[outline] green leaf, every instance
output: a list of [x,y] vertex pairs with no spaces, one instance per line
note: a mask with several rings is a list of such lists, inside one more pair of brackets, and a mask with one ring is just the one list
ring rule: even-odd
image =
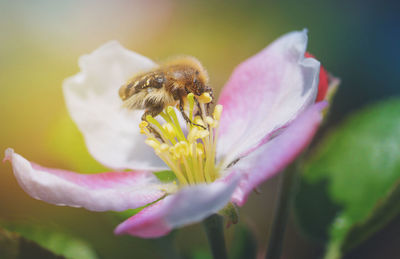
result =
[[195,250],[193,253],[192,258],[195,259],[213,259],[212,255],[211,255],[210,251],[204,249],[202,250],[198,249],[200,250]]
[[348,119],[334,132],[324,139],[317,148],[313,155],[306,162],[303,168],[303,176],[295,203],[297,218],[300,225],[305,232],[316,239],[328,242],[326,258],[340,258],[341,254],[345,252],[362,242],[400,213],[400,206],[398,202],[400,195],[400,100],[396,99],[372,106],[353,115]]
[[[21,257],[24,254],[30,254],[32,250],[48,256],[46,257],[39,256],[37,257],[23,257],[26,258],[64,258],[94,259],[98,258],[94,251],[86,242],[56,230],[36,225],[26,223],[8,222],[1,221],[0,223],[7,231],[2,231],[2,241],[5,240],[13,245],[13,250],[8,250],[10,255],[10,251],[17,254]],[[5,242],[0,242],[1,249],[8,249]],[[8,258],[18,258],[12,256]],[[15,233],[7,232],[9,231],[16,232]]]
[[0,252],[1,258],[6,259],[22,259],[37,258],[50,259],[63,258],[65,257],[55,254],[36,243],[25,238],[16,233],[5,230],[0,228]]

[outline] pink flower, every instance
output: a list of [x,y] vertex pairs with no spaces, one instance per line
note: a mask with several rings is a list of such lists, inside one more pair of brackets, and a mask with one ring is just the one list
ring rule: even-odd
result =
[[[236,68],[220,95],[218,110],[207,123],[215,125],[211,131],[203,132],[191,142],[184,140],[182,145],[167,147],[140,134],[139,124],[142,111],[130,111],[122,109],[122,102],[118,96],[118,88],[135,73],[155,68],[156,64],[149,59],[124,48],[116,42],[109,42],[90,54],[82,56],[79,60],[80,72],[64,82],[63,90],[69,112],[83,134],[88,148],[93,157],[106,166],[117,171],[90,175],[43,167],[29,161],[11,149],[6,150],[5,160],[11,161],[14,173],[21,187],[32,197],[52,204],[86,208],[93,211],[121,211],[151,204],[135,215],[120,224],[115,230],[115,234],[129,234],[142,237],[156,237],[164,235],[174,228],[197,222],[222,209],[230,202],[242,207],[253,188],[282,170],[305,148],[312,138],[322,119],[321,113],[326,105],[325,101],[315,103],[318,92],[319,62],[313,58],[305,58],[307,39],[306,31],[285,34],[259,53],[245,61]],[[194,176],[184,170],[182,182],[174,165],[181,168],[180,154],[186,154],[190,159],[211,156],[210,170],[193,170]],[[174,158],[170,167],[177,175],[178,182],[162,183],[152,172],[169,169],[162,160]],[[211,140],[210,151],[206,144],[200,146],[198,153],[195,145],[193,151],[185,149],[185,145],[198,144],[197,140],[206,136]],[[326,82],[319,88],[326,89]],[[207,165],[196,165],[202,169]],[[219,124],[219,135],[216,129]],[[194,175],[200,172],[205,175]],[[215,140],[216,146],[211,144]]]

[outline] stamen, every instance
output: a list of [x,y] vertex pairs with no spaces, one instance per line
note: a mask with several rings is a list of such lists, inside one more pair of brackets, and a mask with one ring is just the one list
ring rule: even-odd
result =
[[204,92],[203,94],[198,97],[198,100],[199,102],[204,104],[209,103],[212,101],[212,98],[208,92]]
[[177,142],[173,139],[177,136],[178,133],[174,126],[172,126],[174,125],[170,123],[166,123],[162,125],[162,127],[167,134],[168,135],[168,139],[174,144]]
[[140,129],[140,133],[143,134],[145,134],[145,129],[147,128],[148,124],[149,123],[145,121],[141,121],[141,123],[139,125]]
[[180,126],[179,121],[175,112],[174,108],[170,106],[167,107],[167,112],[169,116],[173,119],[174,124],[178,130],[178,137],[180,140],[184,140],[185,138],[182,130]]
[[206,127],[205,123],[204,122],[200,116],[196,116],[194,120],[194,123],[200,125],[204,127]]
[[222,113],[223,107],[223,106],[219,104],[217,105],[216,105],[214,109],[213,116],[215,120],[219,121]]
[[[218,126],[222,111],[222,106],[218,104],[215,108],[212,115],[208,114],[205,104],[212,101],[211,97],[207,92],[198,97],[191,93],[186,97],[185,113],[189,115],[189,119],[203,128],[189,123],[185,125],[188,133],[185,135],[174,108],[170,106],[166,108],[160,114],[166,123],[161,123],[150,115],[146,116],[146,121],[142,121],[139,125],[141,133],[147,136],[145,143],[153,148],[155,152],[171,169],[175,174],[180,185],[203,183],[210,183],[219,177],[219,169],[215,164],[215,155]],[[195,107],[199,107],[200,116],[194,116],[194,111]],[[160,136],[155,136],[154,131],[158,132]],[[195,106],[196,100],[199,105]]]
[[157,149],[160,147],[160,142],[159,142],[155,139],[153,139],[149,138],[145,140],[145,143],[151,147],[156,150]]
[[192,119],[193,117],[194,101],[194,95],[193,93],[189,93],[187,97],[189,104],[189,118]]
[[159,133],[159,134],[164,142],[167,142],[169,140],[169,136],[167,132],[164,129],[160,123],[150,115],[147,115],[146,118],[146,120],[157,127],[160,132]]
[[202,139],[208,136],[209,135],[209,131],[208,130],[200,129],[197,127],[193,127],[190,131],[187,138],[189,143],[197,142],[195,141],[198,139]]

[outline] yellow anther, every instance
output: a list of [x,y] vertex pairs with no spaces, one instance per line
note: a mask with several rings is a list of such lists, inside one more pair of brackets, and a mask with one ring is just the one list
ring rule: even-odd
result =
[[180,141],[172,147],[169,148],[169,150],[173,157],[173,159],[177,160],[178,159],[184,156],[188,156],[189,154],[189,147],[186,141]]
[[144,128],[148,126],[148,122],[144,121],[142,121],[139,123],[139,127],[142,128]]
[[193,127],[190,131],[187,137],[188,142],[191,143],[195,142],[198,137],[197,137],[199,129],[197,127]]
[[141,121],[139,124],[140,132],[141,134],[145,134],[145,130],[148,125],[149,124],[145,121]]
[[215,121],[212,117],[208,116],[205,118],[205,122],[209,125],[212,126],[213,125]]
[[164,143],[159,145],[155,148],[154,149],[157,155],[161,155],[159,154],[163,153],[168,150],[169,146],[166,144]]
[[209,116],[208,115],[205,119],[206,122],[210,127],[215,128],[218,126],[218,122],[219,121],[215,120]]
[[169,148],[170,155],[171,155],[173,160],[177,160],[180,159],[181,155],[178,151],[177,153],[177,149],[176,146],[173,146]]
[[151,138],[147,139],[145,141],[146,144],[155,149],[158,149],[160,147],[160,143],[156,140]]
[[223,106],[219,104],[217,105],[216,105],[214,109],[213,116],[215,120],[219,121],[222,113],[223,107]]
[[188,156],[189,154],[189,146],[187,142],[185,141],[181,141],[176,145],[179,145],[179,150],[183,156]]
[[209,131],[207,130],[199,130],[198,134],[198,138],[204,138],[208,136],[209,136]]
[[174,127],[171,123],[166,123],[162,125],[163,128],[167,134],[168,134],[170,138],[176,138],[174,137],[178,134],[177,133]]
[[197,139],[201,139],[206,137],[209,136],[209,131],[207,130],[202,130],[196,127],[193,127],[190,131],[187,137],[188,142],[190,143],[194,143]]
[[197,98],[200,103],[210,103],[212,100],[212,98],[208,92],[206,92],[202,94]]
[[201,118],[200,116],[196,116],[194,120],[194,123],[205,127],[206,126],[204,122]]
[[159,148],[161,152],[164,152],[168,150],[169,149],[169,145],[165,144],[164,142],[163,144],[161,144]]

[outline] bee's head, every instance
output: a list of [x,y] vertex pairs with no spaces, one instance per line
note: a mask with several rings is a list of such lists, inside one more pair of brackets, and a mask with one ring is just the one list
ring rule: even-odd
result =
[[205,92],[208,88],[206,85],[205,79],[203,75],[202,77],[197,70],[194,74],[193,72],[193,78],[192,83],[188,86],[188,90],[194,94],[199,96]]

